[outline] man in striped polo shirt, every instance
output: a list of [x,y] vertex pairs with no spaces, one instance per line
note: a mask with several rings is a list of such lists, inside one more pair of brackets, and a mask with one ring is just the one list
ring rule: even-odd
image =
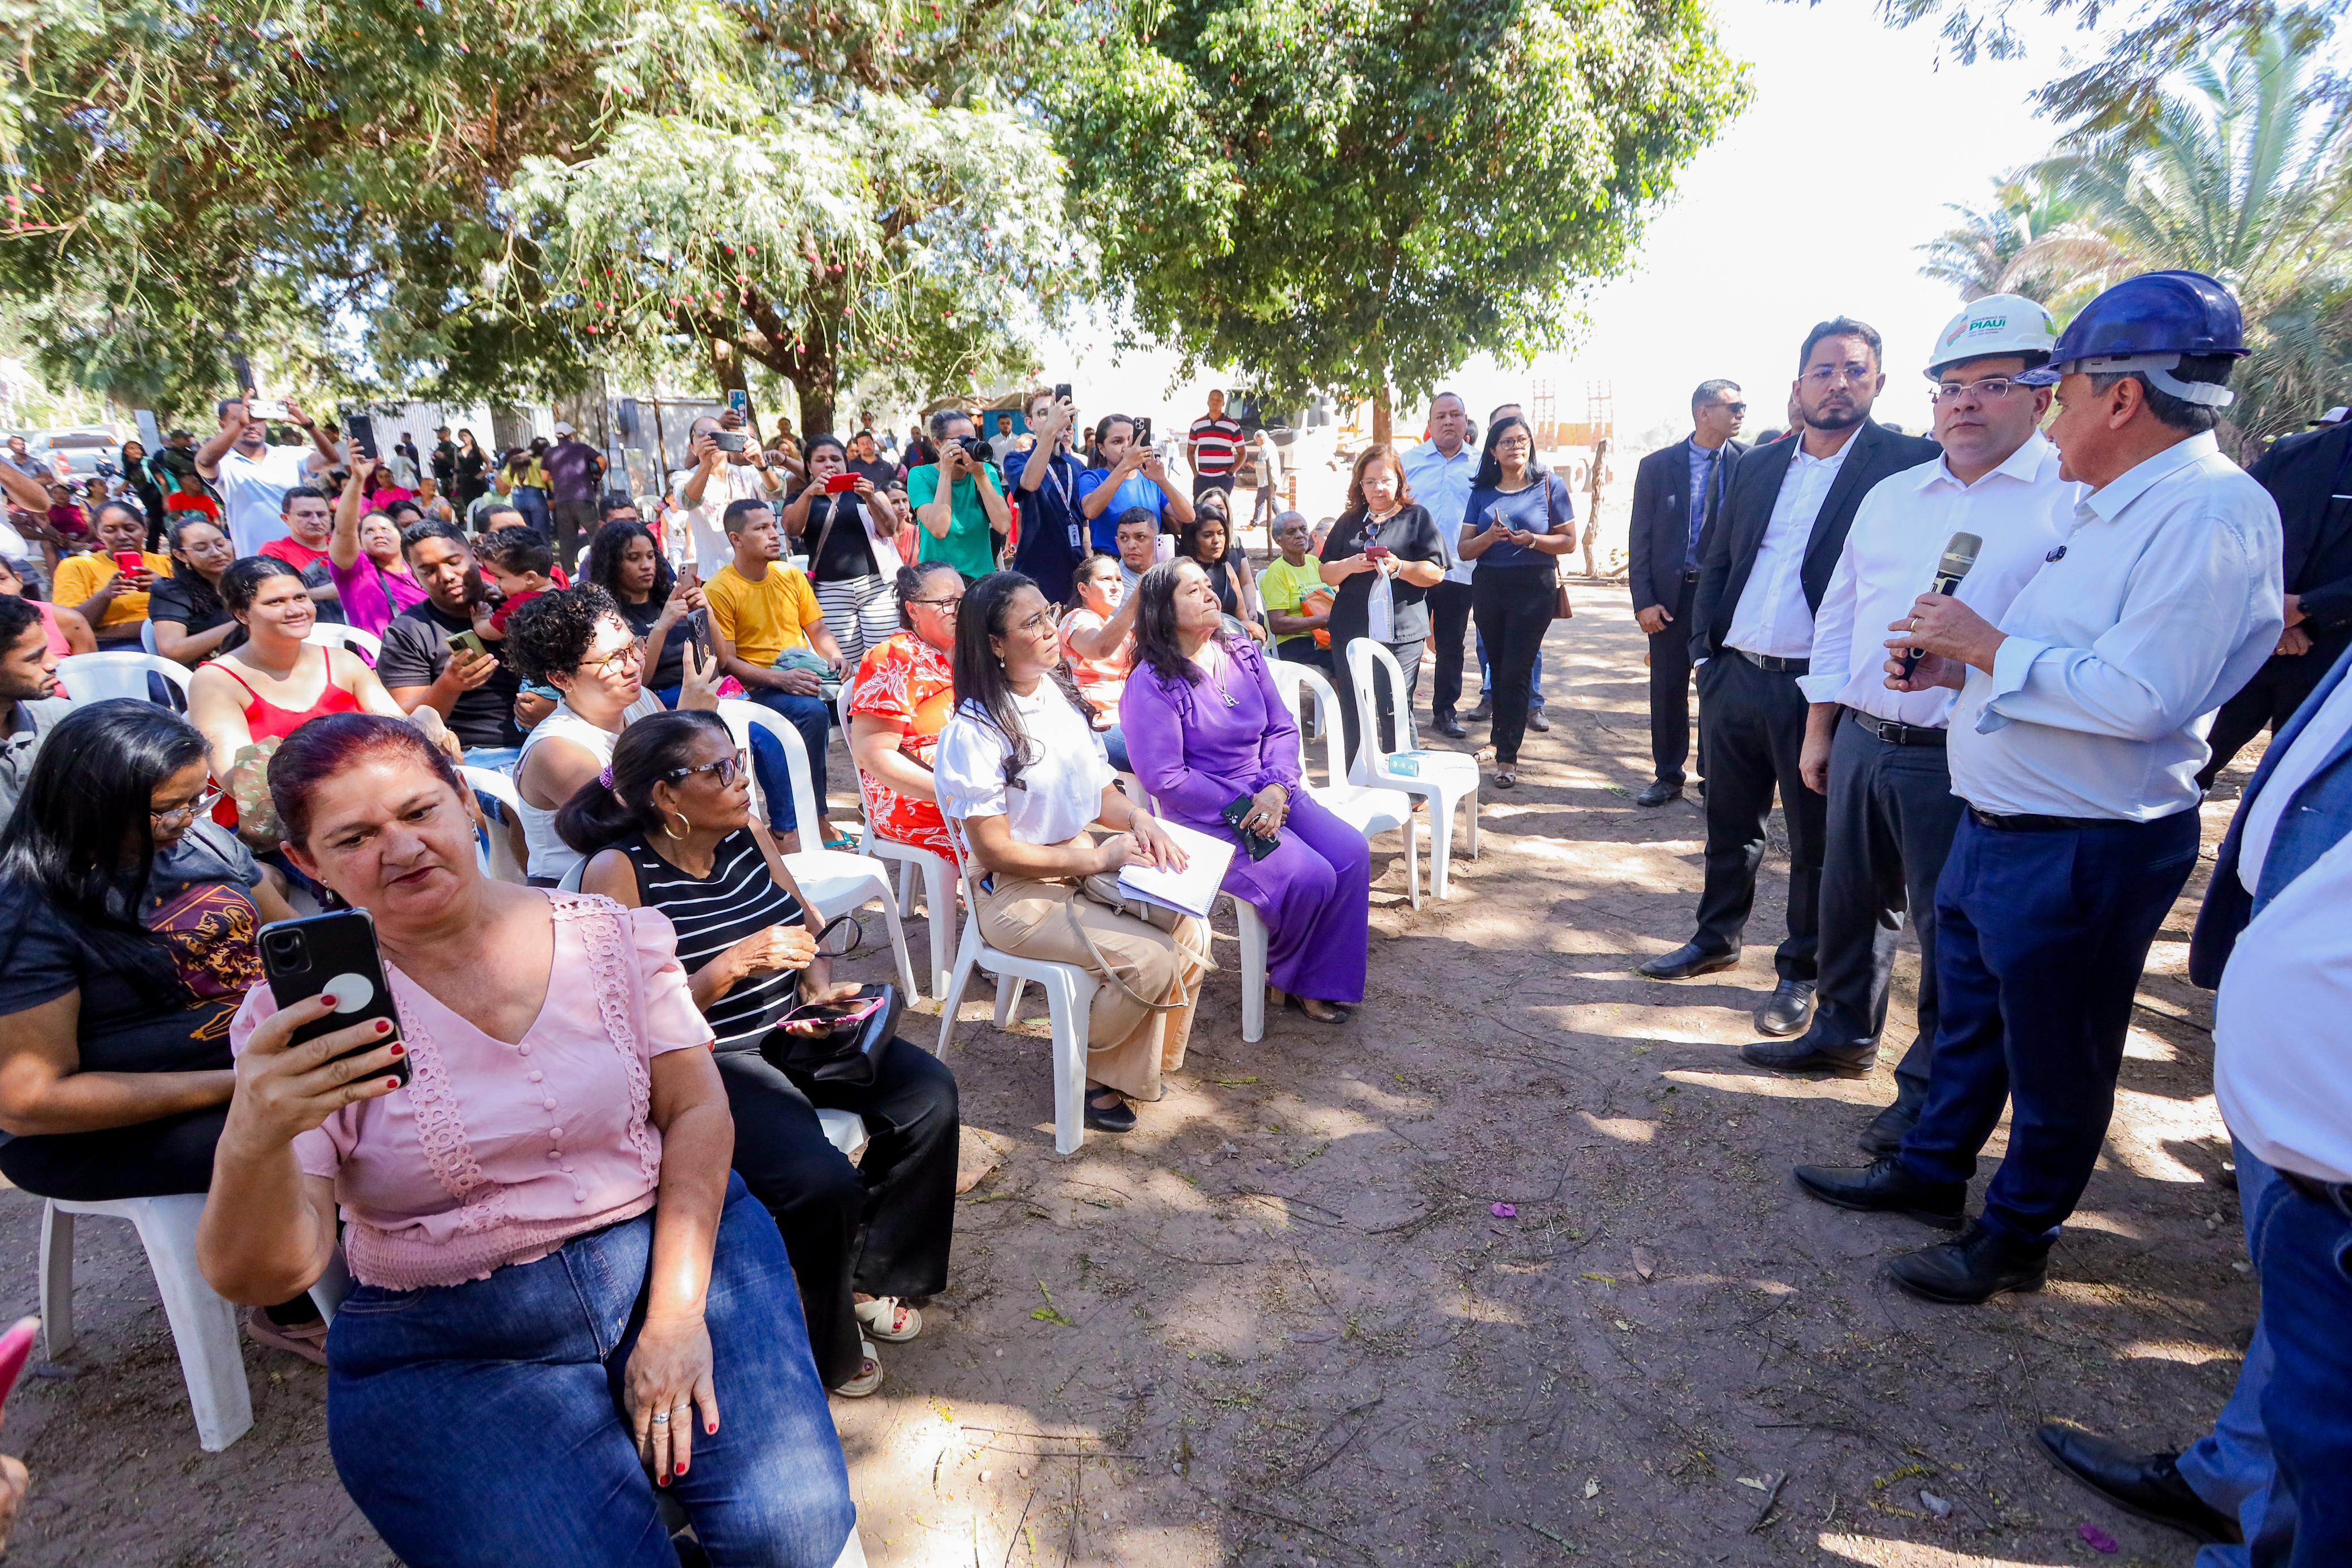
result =
[[1197,499],[1207,489],[1218,489],[1230,497],[1244,441],[1242,425],[1225,416],[1226,398],[1223,390],[1212,390],[1208,394],[1208,414],[1193,422],[1188,431],[1188,459],[1194,473],[1192,496]]

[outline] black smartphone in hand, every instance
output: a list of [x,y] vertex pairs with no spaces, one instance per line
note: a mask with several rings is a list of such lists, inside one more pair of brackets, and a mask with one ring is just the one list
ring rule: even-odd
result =
[[1278,847],[1278,838],[1260,834],[1241,826],[1255,810],[1254,797],[1244,795],[1228,803],[1221,813],[1222,818],[1238,835],[1242,846],[1254,862],[1262,861]]
[[[296,1030],[289,1043],[299,1044],[356,1024],[382,1019],[392,1023],[392,1031],[343,1055],[357,1055],[401,1039],[399,1018],[385,980],[372,917],[365,911],[351,910],[271,923],[262,926],[257,936],[265,974],[279,1009],[330,991],[336,998],[335,1012]],[[405,1086],[411,1080],[411,1064],[405,1053],[393,1061],[391,1071]]]

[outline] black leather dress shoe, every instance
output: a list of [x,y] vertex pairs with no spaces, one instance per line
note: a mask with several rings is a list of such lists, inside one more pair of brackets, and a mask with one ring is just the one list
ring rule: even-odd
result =
[[1869,1073],[1876,1059],[1875,1046],[1834,1048],[1809,1034],[1791,1040],[1752,1042],[1742,1047],[1739,1055],[1749,1063],[1787,1072],[1828,1072],[1856,1076]]
[[1794,1168],[1794,1178],[1808,1194],[1833,1206],[1854,1210],[1896,1212],[1945,1229],[1959,1229],[1965,1214],[1966,1184],[1932,1183],[1911,1177],[1895,1159],[1880,1159],[1867,1167],[1802,1166]]
[[1471,723],[1490,723],[1492,716],[1491,704],[1483,700],[1463,716],[1465,721]]
[[1896,1103],[1879,1113],[1864,1129],[1857,1140],[1862,1150],[1874,1157],[1891,1156],[1899,1151],[1904,1138],[1916,1123],[1918,1114],[1917,1107],[1906,1106],[1899,1098]]
[[1755,1013],[1755,1025],[1759,1032],[1775,1038],[1798,1035],[1804,1031],[1811,1020],[1814,1009],[1814,983],[1783,979]]
[[1452,713],[1434,716],[1433,727],[1437,734],[1451,738],[1465,738],[1467,731]]
[[1647,978],[1673,980],[1688,978],[1736,967],[1738,959],[1738,951],[1717,952],[1701,948],[1695,943],[1686,943],[1671,952],[1653,957],[1637,966],[1634,972]]
[[2050,1458],[2061,1469],[2123,1511],[2146,1520],[2178,1530],[2204,1543],[2238,1543],[2242,1534],[2235,1521],[2206,1503],[2179,1475],[2174,1452],[2133,1453],[2101,1437],[2063,1424],[2049,1423],[2038,1428],[2037,1438]]
[[[1139,1122],[1134,1110],[1125,1098],[1110,1091],[1090,1091],[1084,1104],[1084,1124],[1088,1130],[1121,1134],[1133,1130]],[[1097,1105],[1097,1100],[1106,1101],[1107,1104]]]
[[1552,727],[1542,708],[1538,707],[1530,710],[1528,719],[1528,727],[1541,732],[1549,732]]
[[1884,1270],[1905,1292],[1937,1304],[1976,1305],[2001,1292],[2039,1291],[2045,1282],[2049,1241],[2023,1241],[1979,1222],[1958,1239],[1889,1260]]
[[1680,783],[1663,780],[1655,780],[1635,797],[1635,805],[1646,808],[1657,808],[1682,797],[1685,787]]

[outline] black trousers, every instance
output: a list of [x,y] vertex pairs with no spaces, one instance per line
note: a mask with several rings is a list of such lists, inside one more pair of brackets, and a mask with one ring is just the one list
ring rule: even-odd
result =
[[[857,1376],[862,1360],[861,1335],[854,1313],[854,1291],[879,1296],[926,1297],[945,1287],[951,1239],[960,1129],[958,1090],[950,1068],[902,1037],[885,1046],[873,1084],[860,1090],[826,1086],[812,1097],[753,1048],[721,1051],[716,1056],[736,1126],[733,1167],[775,1218],[791,1259],[820,1376],[829,1389]],[[815,1111],[820,1106],[854,1112],[865,1120],[871,1141],[856,1166],[825,1141]]]
[[1686,576],[1675,601],[1664,606],[1673,617],[1662,631],[1648,635],[1648,691],[1654,779],[1675,784],[1684,784],[1691,741],[1690,695],[1692,667],[1689,645],[1691,615],[1697,580],[1696,573]]
[[1473,577],[1474,615],[1490,660],[1494,685],[1491,737],[1498,767],[1515,766],[1527,726],[1535,662],[1552,621],[1558,579],[1556,570],[1549,565],[1538,567],[1480,568]]
[[1896,1070],[1899,1104],[1916,1112],[1925,1095],[1937,1019],[1936,887],[1966,805],[1951,790],[1946,749],[1936,745],[1898,745],[1884,740],[1841,713],[1832,751],[1819,914],[1817,1009],[1808,1037],[1832,1050],[1874,1047],[1885,1029],[1893,965],[1900,932],[1907,918],[1922,948],[1916,1034]]
[[[1398,716],[1401,705],[1408,717],[1416,688],[1424,643],[1419,637],[1408,643],[1386,643],[1402,673],[1402,691],[1394,701],[1384,677],[1376,686],[1376,711],[1383,749],[1392,751],[1405,747],[1406,723]],[[1335,640],[1330,652],[1341,713],[1345,756],[1352,768],[1361,740],[1346,643]]]
[[2212,757],[2197,777],[2200,788],[2210,790],[2214,780],[2248,742],[2266,728],[2274,734],[2301,705],[2352,641],[2352,632],[2337,632],[2315,641],[2311,650],[2300,655],[2275,654],[2260,666],[2245,685],[2216,712],[2208,738]]
[[1203,494],[1212,489],[1223,492],[1229,501],[1234,486],[1234,476],[1230,473],[1214,476],[1204,475],[1196,472],[1193,478],[1192,497],[1197,501]]
[[1472,584],[1456,582],[1448,578],[1432,588],[1428,598],[1434,642],[1433,714],[1441,718],[1456,713],[1462,690],[1468,632],[1473,611]]
[[78,1201],[97,1201],[207,1192],[212,1176],[215,1147],[225,1125],[226,1104],[121,1128],[70,1134],[17,1136],[0,1145],[0,1171],[14,1186],[35,1196]]
[[1735,650],[1720,649],[1699,671],[1702,742],[1706,760],[1705,880],[1693,941],[1706,951],[1737,951],[1753,904],[1756,874],[1766,850],[1767,824],[1777,789],[1791,844],[1787,937],[1779,947],[1775,965],[1782,980],[1812,981],[1816,977],[1817,922],[1826,801],[1802,784],[1800,765],[1808,704],[1792,674],[1765,672]]

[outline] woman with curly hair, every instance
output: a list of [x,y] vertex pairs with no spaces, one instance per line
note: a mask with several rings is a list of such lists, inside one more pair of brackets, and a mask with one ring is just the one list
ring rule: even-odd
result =
[[[524,678],[553,686],[562,696],[557,706],[527,733],[515,770],[528,856],[527,873],[532,885],[554,886],[583,858],[556,832],[555,813],[609,765],[623,730],[631,721],[664,711],[662,702],[644,686],[642,645],[614,599],[600,587],[584,586],[540,593],[515,612],[502,651]],[[689,648],[685,662],[680,707],[716,709],[717,665]]]

